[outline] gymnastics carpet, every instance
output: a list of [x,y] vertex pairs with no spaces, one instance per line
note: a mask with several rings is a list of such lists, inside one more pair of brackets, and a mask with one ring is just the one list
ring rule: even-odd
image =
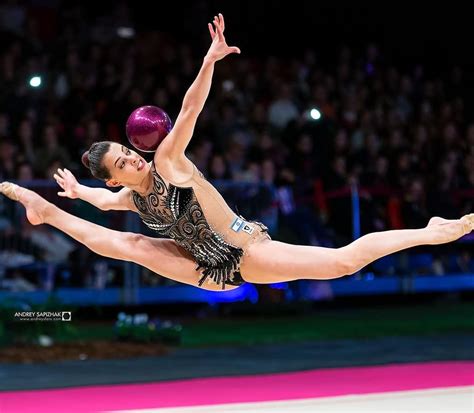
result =
[[296,372],[230,377],[218,377],[135,384],[92,386],[59,389],[0,392],[0,413],[90,413],[94,412],[135,413],[148,413],[261,412],[291,413],[296,412],[461,412],[474,413],[474,361],[447,361],[420,363],[398,364],[365,367],[331,368]]

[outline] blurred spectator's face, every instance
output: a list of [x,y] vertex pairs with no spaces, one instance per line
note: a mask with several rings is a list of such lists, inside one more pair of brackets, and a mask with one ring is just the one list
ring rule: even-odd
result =
[[207,161],[210,157],[212,152],[213,146],[212,142],[208,140],[205,140],[201,142],[201,143],[195,150],[196,155],[199,159]]
[[6,142],[1,143],[0,146],[0,159],[4,162],[8,162],[12,161],[15,154],[15,147],[9,142],[4,141]]
[[448,103],[447,103],[443,105],[441,111],[441,117],[444,119],[450,119],[452,115],[452,106]]
[[94,121],[90,121],[87,125],[87,135],[90,141],[91,140],[96,141],[100,140],[100,129],[99,125],[97,121],[93,120]]
[[327,75],[325,79],[325,85],[328,91],[333,91],[335,88],[336,82],[334,77],[330,75]]
[[189,57],[187,57],[183,59],[181,63],[181,69],[184,75],[191,76],[193,72],[194,68],[193,60]]
[[263,181],[267,183],[273,183],[275,178],[275,166],[273,162],[273,161],[267,159],[262,163],[261,172]]
[[394,130],[391,135],[390,138],[390,146],[396,148],[394,147],[399,147],[402,143],[402,136],[400,131],[396,130]]
[[249,72],[246,77],[245,82],[245,89],[248,90],[254,89],[256,88],[258,84],[257,77],[254,73]]
[[445,158],[447,161],[455,166],[457,163],[459,159],[459,155],[457,151],[455,150],[451,150],[446,153],[446,157]]
[[422,102],[420,106],[421,110],[421,113],[424,115],[431,115],[432,113],[432,107],[431,103],[427,100],[426,100]]
[[27,164],[23,164],[19,167],[18,171],[18,175],[16,179],[26,181],[33,180],[34,178],[33,171],[31,165]]
[[9,80],[13,78],[15,73],[14,66],[14,59],[12,55],[13,54],[6,54],[4,57],[3,68],[2,66],[3,72],[3,76],[4,78]]
[[222,179],[224,176],[226,171],[226,167],[225,162],[222,156],[218,155],[217,155],[212,158],[211,165],[210,170],[211,168],[211,174],[217,179]]
[[398,169],[401,170],[405,170],[409,169],[410,165],[410,159],[408,154],[406,153],[404,153],[400,155],[398,159]]
[[231,121],[235,119],[235,110],[232,106],[226,105],[225,105],[222,110],[222,116],[223,120],[227,121]]
[[379,139],[377,135],[373,133],[370,133],[366,138],[366,144],[367,148],[371,153],[375,153],[378,151],[379,145]]
[[399,127],[400,124],[404,122],[403,121],[400,115],[399,111],[395,110],[391,110],[388,114],[388,120],[387,118],[388,124],[392,127]]
[[402,79],[401,84],[402,93],[406,95],[410,94],[412,91],[412,83],[410,78],[406,76],[405,75]]
[[55,128],[50,125],[45,128],[44,135],[44,143],[49,147],[56,146],[57,144],[57,136]]
[[236,141],[233,141],[230,145],[228,150],[226,153],[226,158],[229,160],[234,160],[238,159],[239,160],[243,158],[245,154],[245,150],[244,146],[240,143]]
[[424,93],[426,97],[430,98],[434,97],[435,93],[435,87],[434,83],[427,81],[424,85]]
[[264,150],[268,150],[272,148],[273,146],[273,142],[271,136],[267,133],[263,133],[260,138],[259,143],[260,148]]
[[416,132],[416,140],[418,143],[422,143],[427,141],[427,132],[426,128],[422,125],[421,125],[417,127]]
[[376,174],[380,176],[386,175],[386,172],[387,174],[389,164],[387,158],[383,157],[379,157],[378,159],[377,157],[375,168]]
[[297,147],[299,151],[305,154],[309,154],[312,152],[313,148],[313,144],[312,140],[310,136],[305,134],[306,135],[303,135],[299,138]]
[[117,71],[115,65],[109,63],[104,65],[105,80],[108,81],[114,80],[117,74]]
[[67,64],[69,68],[70,69],[74,69],[78,65],[80,60],[78,55],[76,51],[72,51],[68,54],[67,59]]
[[344,80],[348,78],[350,70],[348,65],[344,63],[343,63],[339,65],[338,70],[338,74],[340,79]]
[[409,189],[409,192],[413,200],[420,200],[423,198],[424,194],[424,186],[422,181],[418,179],[416,179],[412,181],[412,182]]
[[178,95],[180,90],[178,77],[172,75],[170,76],[168,76],[166,80],[166,87],[168,91],[171,95]]
[[122,75],[122,79],[132,79],[130,78],[134,75],[135,67],[134,60],[130,58],[124,60],[123,65]]
[[257,182],[260,178],[260,172],[261,172],[259,164],[253,162],[251,163],[250,163],[247,169],[247,172],[248,170],[250,177],[251,175],[252,182]]
[[141,106],[144,102],[144,97],[143,93],[140,89],[136,88],[135,88],[131,90],[130,95],[130,103],[134,106]]
[[157,89],[154,96],[154,100],[157,106],[159,107],[166,108],[168,105],[169,100],[168,98],[167,91],[162,88],[158,88],[160,89]]
[[455,165],[454,163],[447,160],[441,164],[441,169],[442,175],[446,178],[450,178],[454,175]]
[[267,113],[265,107],[261,104],[256,104],[253,111],[253,117],[255,121],[261,123],[265,123],[267,118]]
[[372,114],[371,112],[367,110],[368,111],[364,111],[361,117],[361,124],[362,128],[369,128],[372,122]]
[[99,62],[102,56],[102,48],[98,45],[94,45],[91,49],[90,55],[92,60],[96,62]]
[[447,143],[451,143],[456,139],[456,135],[457,135],[455,126],[451,123],[450,122],[444,129],[444,134],[443,132],[444,140]]
[[327,93],[325,87],[321,85],[319,85],[315,88],[314,93],[314,97],[316,101],[320,104],[326,102],[327,98]]
[[466,156],[466,157],[463,163],[465,167],[465,169],[469,172],[474,172],[474,153],[470,154],[472,155]]
[[340,130],[337,134],[335,140],[335,148],[338,149],[343,149],[347,147],[347,135],[345,131],[344,130]]
[[333,167],[335,171],[336,172],[340,175],[345,175],[346,173],[346,161],[344,157],[338,156],[340,157],[336,157],[333,162]]
[[20,125],[19,130],[19,134],[22,141],[31,139],[33,133],[31,123],[27,120],[23,120]]
[[291,99],[291,88],[286,84],[285,84],[281,86],[280,93],[280,99]]

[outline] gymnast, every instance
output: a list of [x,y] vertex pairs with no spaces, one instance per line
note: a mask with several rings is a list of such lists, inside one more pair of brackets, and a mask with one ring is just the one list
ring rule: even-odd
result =
[[215,63],[232,53],[240,53],[238,47],[228,47],[223,34],[225,27],[224,18],[220,13],[209,26],[212,42],[197,77],[185,95],[181,109],[173,128],[157,148],[152,162],[148,163],[135,151],[119,143],[106,141],[94,143],[81,159],[95,177],[103,180],[108,187],[124,187],[116,193],[104,188],[90,188],[79,184],[69,169],[59,169],[54,177],[63,190],[59,195],[84,200],[103,210],[127,210],[136,212],[147,226],[165,238],[155,238],[134,233],[115,231],[76,217],[62,210],[32,191],[12,183],[4,182],[0,184],[0,192],[25,207],[28,220],[34,225],[48,224],[66,233],[99,255],[136,263],[173,280],[210,290],[234,289],[246,282],[265,284],[303,279],[324,280],[337,278],[354,273],[379,258],[411,247],[452,242],[474,230],[474,213],[455,220],[448,220],[433,216],[425,228],[385,231],[368,234],[341,248],[329,248],[295,245],[272,240],[263,224],[247,220],[233,212],[220,194],[185,155],[186,148],[193,134],[193,128],[209,94]]

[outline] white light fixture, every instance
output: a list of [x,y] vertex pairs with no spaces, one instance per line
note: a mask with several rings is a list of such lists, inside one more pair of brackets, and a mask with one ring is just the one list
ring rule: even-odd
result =
[[40,86],[42,82],[41,77],[39,76],[34,76],[30,79],[29,83],[31,87],[35,87],[35,88]]
[[318,109],[314,108],[313,107],[310,111],[310,117],[314,120],[319,120],[321,117],[321,113]]

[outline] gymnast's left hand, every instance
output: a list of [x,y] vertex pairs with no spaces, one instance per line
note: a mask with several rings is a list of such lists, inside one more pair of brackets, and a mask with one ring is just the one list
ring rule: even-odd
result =
[[219,13],[218,16],[214,16],[214,22],[213,20],[214,28],[210,22],[208,26],[212,40],[212,43],[208,52],[206,58],[213,62],[215,62],[222,59],[229,54],[234,53],[240,54],[240,48],[233,46],[228,46],[223,33],[225,29],[224,19],[223,15]]

